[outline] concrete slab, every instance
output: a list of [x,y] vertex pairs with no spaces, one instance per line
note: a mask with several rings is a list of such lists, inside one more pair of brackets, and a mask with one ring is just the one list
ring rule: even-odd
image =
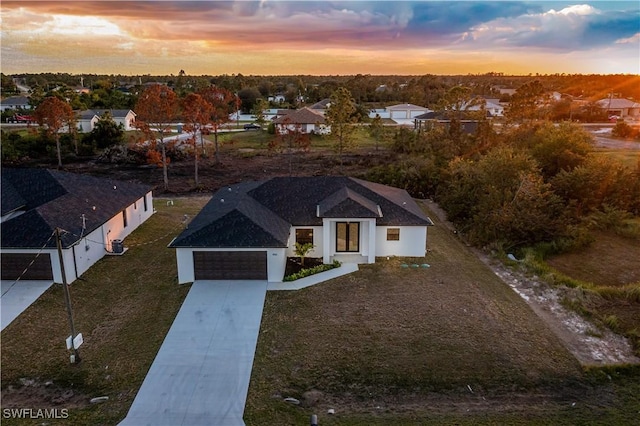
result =
[[126,417],[119,425],[124,426],[162,425],[185,426],[211,425],[224,426],[245,425],[242,419],[260,326],[267,285],[265,281],[195,281],[192,286],[148,373]]
[[16,281],[2,280],[0,283],[1,290],[0,305],[0,330],[2,330],[18,317],[21,313],[44,293],[53,283],[53,281]]
[[344,275],[358,271],[359,268],[357,264],[353,263],[343,263],[340,267],[299,279],[294,281],[284,282],[269,282],[267,289],[270,291],[275,290],[299,290]]

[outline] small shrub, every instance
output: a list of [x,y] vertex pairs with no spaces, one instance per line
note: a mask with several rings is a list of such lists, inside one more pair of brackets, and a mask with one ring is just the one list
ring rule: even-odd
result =
[[614,331],[618,330],[619,326],[619,321],[616,315],[609,315],[603,319],[604,324],[610,329]]

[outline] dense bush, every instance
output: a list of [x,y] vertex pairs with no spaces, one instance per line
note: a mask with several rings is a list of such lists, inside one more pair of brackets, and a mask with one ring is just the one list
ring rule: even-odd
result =
[[330,264],[324,264],[316,266],[311,268],[303,269],[298,272],[284,277],[282,280],[286,282],[293,281],[316,274],[330,270],[341,266],[340,262],[334,259],[334,262]]

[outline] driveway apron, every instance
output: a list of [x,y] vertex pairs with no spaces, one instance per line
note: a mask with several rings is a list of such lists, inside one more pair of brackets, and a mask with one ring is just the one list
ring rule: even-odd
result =
[[195,281],[191,288],[152,365],[126,417],[119,425],[126,426],[159,425],[184,426],[211,425],[223,426],[244,425],[242,418],[247,395],[267,287],[267,281]]
[[41,296],[53,283],[52,281],[17,281],[2,280],[0,283],[1,287],[0,310],[0,322],[2,330],[18,317],[21,313]]

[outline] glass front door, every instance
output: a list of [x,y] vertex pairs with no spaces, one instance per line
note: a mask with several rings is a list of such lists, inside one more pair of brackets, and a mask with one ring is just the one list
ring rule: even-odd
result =
[[336,252],[359,252],[359,238],[360,222],[336,222]]

